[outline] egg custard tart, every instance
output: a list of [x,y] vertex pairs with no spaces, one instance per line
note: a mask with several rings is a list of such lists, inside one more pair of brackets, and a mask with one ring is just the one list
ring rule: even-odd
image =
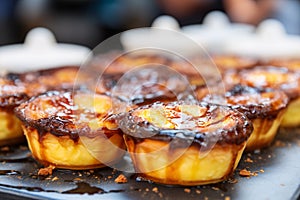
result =
[[178,98],[181,99],[187,97],[192,91],[188,80],[175,72],[167,68],[163,67],[162,68],[158,67],[154,69],[151,67],[144,67],[126,74],[120,78],[118,82],[112,91],[113,96],[118,96],[118,97],[130,102],[135,105],[139,105],[139,106],[153,103],[157,101],[166,102],[174,101]]
[[220,55],[218,56],[213,56],[212,58],[217,67],[222,71],[233,69],[244,69],[253,67],[258,64],[258,61],[255,59],[248,58],[244,57],[233,56],[227,55]]
[[52,90],[65,90],[72,89],[77,87],[84,82],[86,77],[83,74],[77,81],[77,74],[79,70],[79,67],[73,66],[69,66],[67,67],[62,67],[50,69],[36,71],[28,72],[21,74],[9,74],[7,75],[13,77],[14,81],[25,86],[26,88],[26,92],[29,96],[33,96]]
[[[225,97],[225,104],[228,105],[246,115],[251,121],[253,125],[253,131],[247,143],[246,150],[249,151],[263,148],[269,146],[273,140],[276,135],[278,129],[287,107],[289,99],[284,92],[277,90],[263,90],[246,86],[237,85],[232,88],[226,92]],[[220,100],[224,100],[220,96],[212,95],[208,95],[202,99],[204,101],[216,103],[220,102]]]
[[280,67],[285,67],[292,70],[299,71],[300,69],[300,59],[274,59],[269,61],[268,60],[267,64]]
[[20,121],[16,117],[13,112],[13,109],[33,96],[47,91],[53,89],[73,89],[78,67],[62,67],[58,68],[38,71],[22,73],[9,73],[1,77],[0,78],[0,125],[0,145],[5,145],[9,144],[18,143],[24,140],[24,136],[22,130]]
[[268,66],[259,66],[252,69],[243,70],[239,71],[231,71],[226,74],[224,79],[227,84],[239,84],[259,88],[270,88],[280,90],[286,93],[290,101],[287,110],[284,115],[280,126],[285,127],[294,127],[300,125],[300,115],[297,114],[300,112],[300,74],[295,71],[280,67]]
[[139,106],[153,103],[157,101],[166,102],[174,101],[178,99],[188,98],[188,97],[193,91],[188,80],[173,70],[162,66],[160,67],[158,66],[153,68],[150,66],[146,66],[144,67],[136,68],[123,75],[118,74],[114,75],[110,74],[103,74],[101,78],[98,82],[95,89],[96,93],[103,94],[108,94],[130,104],[134,106]]
[[119,121],[119,126],[123,131],[126,145],[132,159],[135,170],[140,176],[158,183],[174,185],[199,185],[219,182],[227,179],[235,169],[239,161],[246,144],[247,140],[251,133],[253,128],[251,122],[242,114],[224,106],[220,106],[204,103],[189,104],[181,102],[173,102],[171,103],[157,103],[140,107],[129,112]]
[[161,56],[156,55],[140,54],[128,54],[112,53],[108,53],[110,54],[101,55],[93,59],[91,63],[90,64],[90,68],[92,71],[99,72],[99,70],[103,70],[103,74],[111,74],[109,75],[123,74],[135,68],[136,68],[147,65],[166,65],[170,62],[168,58]]
[[191,62],[188,60],[179,59],[177,60],[173,59],[175,60],[171,60],[171,62],[169,64],[170,67],[175,70],[184,75],[194,77],[199,75],[199,72],[195,65],[198,64],[196,65],[206,63],[203,60],[199,61],[195,59]]
[[21,142],[25,140],[21,126],[20,120],[15,116],[14,112],[14,108],[24,102],[30,98],[26,95],[26,91],[25,87],[20,86],[16,86],[13,81],[2,77],[0,79],[0,145],[13,144]]
[[96,168],[117,162],[123,155],[125,147],[121,132],[114,120],[110,118],[109,111],[111,107],[111,98],[104,95],[96,95],[83,92],[61,92],[53,91],[34,97],[27,102],[22,104],[15,109],[17,117],[23,122],[23,128],[31,151],[34,158],[44,165],[53,165],[58,168],[75,169],[75,170]]
[[213,83],[217,81],[215,80],[222,77],[217,76],[220,74],[220,73],[211,60],[203,58],[193,58],[189,60],[177,59],[172,60],[169,65],[171,69],[172,69],[186,77],[186,78],[189,82],[190,85],[195,89],[204,85],[208,83],[208,82]]

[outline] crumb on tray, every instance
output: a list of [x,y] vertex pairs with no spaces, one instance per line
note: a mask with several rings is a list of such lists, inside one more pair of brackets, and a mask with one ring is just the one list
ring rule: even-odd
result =
[[114,181],[117,183],[127,183],[127,178],[122,174],[120,174]]
[[249,163],[253,163],[253,160],[250,158],[248,156],[246,160],[245,158],[245,162]]
[[152,190],[153,192],[158,193],[158,188],[156,187],[155,186]]
[[191,192],[191,189],[187,188],[186,189],[185,187],[184,192],[189,193]]
[[10,148],[7,146],[3,146],[5,147],[1,147],[1,151],[5,152],[10,151]]
[[250,177],[251,176],[251,172],[246,169],[242,169],[241,171],[240,169],[239,175],[243,177]]
[[196,192],[197,194],[201,194],[201,191],[197,189],[196,188]]
[[38,174],[40,176],[45,176],[52,175],[52,173],[55,168],[55,166],[51,165],[47,166],[49,167],[41,168],[39,169]]

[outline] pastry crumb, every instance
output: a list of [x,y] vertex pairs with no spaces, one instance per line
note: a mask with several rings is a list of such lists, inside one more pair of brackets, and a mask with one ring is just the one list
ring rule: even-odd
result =
[[272,155],[268,155],[268,158],[272,158]]
[[228,196],[226,196],[224,200],[229,200],[232,199]]
[[256,149],[255,151],[254,149],[254,154],[260,154],[261,152],[261,150],[260,149]]
[[162,198],[163,198],[163,194],[162,193],[158,193],[159,197]]
[[27,146],[23,146],[23,145],[18,148],[21,150],[28,150],[28,147]]
[[221,190],[217,187],[212,187],[212,189],[216,191]]
[[286,143],[280,140],[276,140],[275,142],[275,146],[278,147],[285,147],[286,145]]
[[239,175],[243,177],[258,176],[258,173],[261,171],[256,171],[252,172],[246,169],[242,169],[241,171],[240,169]]
[[230,178],[228,181],[229,183],[234,184],[238,182],[238,180],[234,178]]
[[38,174],[40,176],[45,176],[52,175],[53,171],[55,168],[55,166],[51,165],[47,166],[49,167],[41,168],[39,169]]
[[252,176],[258,176],[258,173],[256,172],[254,172],[249,174]]
[[297,145],[300,146],[300,139],[299,139],[297,140],[296,141]]
[[248,157],[249,158],[245,159],[245,162],[249,163],[253,163],[253,160],[252,159]]
[[5,146],[1,148],[1,151],[5,152],[10,151],[10,148],[7,146]]
[[251,176],[251,172],[246,169],[242,169],[241,171],[240,169],[239,175],[243,177],[250,177]]
[[198,194],[201,194],[201,191],[197,189],[195,192]]
[[184,192],[189,193],[191,192],[191,189],[187,188],[186,189],[185,187]]
[[262,157],[260,156],[257,158],[260,160],[262,160]]
[[127,178],[122,174],[120,174],[114,181],[117,183],[127,183]]
[[156,193],[158,192],[158,188],[156,187],[155,187],[151,190]]

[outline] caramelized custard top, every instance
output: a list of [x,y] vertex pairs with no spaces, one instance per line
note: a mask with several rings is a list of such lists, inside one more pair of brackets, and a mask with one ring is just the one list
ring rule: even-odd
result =
[[49,132],[58,136],[65,135],[69,135],[73,138],[78,138],[79,135],[84,135],[92,137],[102,132],[109,134],[113,131],[119,129],[109,113],[111,108],[112,103],[110,97],[103,95],[98,95],[82,92],[78,92],[74,93],[70,92],[65,92],[51,91],[39,96],[34,97],[27,102],[22,104],[15,109],[17,117],[27,126],[38,129],[41,134]]
[[61,67],[59,68],[51,69],[29,72],[19,74],[15,73],[10,73],[0,78],[0,107],[4,109],[11,109],[20,104],[26,101],[30,97],[43,93],[50,90],[58,90],[73,89],[79,67]]
[[277,117],[278,113],[282,110],[286,108],[289,101],[288,97],[286,96],[284,92],[277,90],[264,90],[256,88],[245,86],[240,85],[236,85],[225,93],[225,97],[214,95],[209,95],[205,96],[202,100],[208,102],[219,104],[225,103],[225,104],[233,107],[233,108],[238,110],[245,114],[249,119],[258,118],[268,118],[272,119]]
[[211,142],[237,144],[239,144],[247,140],[253,129],[251,122],[242,114],[231,109],[229,107],[221,106],[205,103],[186,104],[182,102],[174,102],[170,103],[157,103],[150,105],[141,107],[131,111],[120,122],[120,126],[126,134],[131,135],[137,139],[144,138],[149,138],[167,140],[177,137],[183,140],[192,139],[197,143],[201,145],[206,145]]
[[154,70],[150,67],[145,67],[127,74],[121,75],[118,74],[114,75],[110,74],[106,74],[102,75],[96,87],[96,92],[100,94],[108,94],[112,96],[115,96],[124,101],[129,102],[136,105],[143,105],[151,103],[158,101],[172,101],[176,100],[178,96],[187,95],[192,92],[192,87],[189,82],[185,77],[181,77],[177,74],[171,74],[172,72],[165,68],[157,70]]
[[300,74],[294,71],[284,68],[269,66],[259,66],[251,69],[247,69],[239,71],[230,71],[226,73],[224,79],[226,84],[232,85],[239,84],[259,88],[269,88],[278,89],[283,91],[291,98],[295,98],[300,96]]
[[25,87],[21,85],[19,86],[17,85],[12,81],[3,77],[1,77],[0,80],[0,108],[5,110],[12,111],[14,107],[15,107],[28,100],[28,96],[26,93],[26,89]]

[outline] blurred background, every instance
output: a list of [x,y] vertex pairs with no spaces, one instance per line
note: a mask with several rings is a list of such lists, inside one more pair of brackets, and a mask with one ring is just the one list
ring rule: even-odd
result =
[[181,25],[200,24],[207,13],[213,10],[217,10],[225,12],[233,22],[241,22],[256,25],[263,20],[269,18],[273,18],[277,19],[283,23],[288,33],[293,34],[300,34],[300,0],[183,0],[79,0],[0,0],[0,45],[4,45],[23,42],[26,34],[30,29],[40,26],[48,28],[54,32],[56,37],[59,42],[72,43],[83,45],[93,48],[103,40],[113,35],[126,30],[139,27],[151,26],[152,21],[160,15],[165,14],[171,15],[177,19]]

